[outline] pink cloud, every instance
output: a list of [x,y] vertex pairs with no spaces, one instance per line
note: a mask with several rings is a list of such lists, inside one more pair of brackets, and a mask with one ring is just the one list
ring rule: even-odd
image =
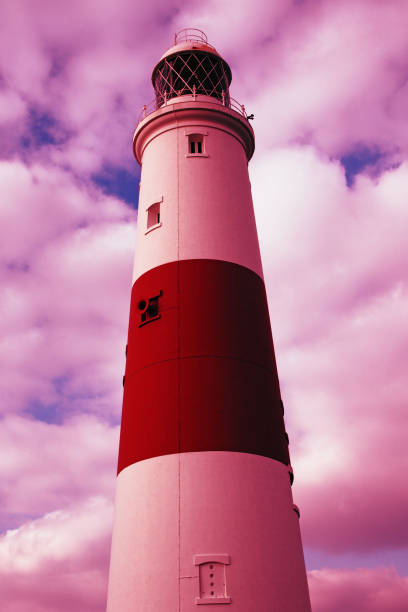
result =
[[2,529],[14,525],[27,516],[39,516],[71,504],[81,502],[88,497],[102,495],[107,499],[112,499],[115,481],[119,428],[111,426],[93,416],[82,415],[71,419],[66,419],[63,425],[42,422],[37,420],[13,416],[4,418],[0,432],[0,496],[2,500]]
[[0,92],[0,124],[6,124],[8,121],[13,123],[20,119],[25,114],[26,106],[23,100],[15,93],[9,90],[4,91]]
[[[62,146],[42,146],[41,151],[31,150],[30,156],[71,168],[82,175],[98,172],[107,163],[135,168],[131,152],[131,136],[142,104],[153,97],[147,76],[153,61],[161,55],[162,49],[158,41],[162,40],[163,51],[168,42],[168,31],[160,24],[163,19],[171,20],[173,13],[177,13],[177,5],[170,9],[164,0],[156,0],[145,5],[136,4],[130,0],[118,0],[114,6],[107,0],[83,3],[79,0],[74,0],[69,4],[42,0],[40,9],[28,0],[24,0],[17,6],[8,0],[0,7],[0,21],[8,26],[3,28],[0,46],[0,70],[12,95],[25,101],[25,128],[30,129],[29,109],[34,109],[41,114],[55,119],[67,137]],[[137,103],[141,91],[148,97]],[[13,49],[13,62],[9,61],[10,49]],[[18,49],[14,43],[18,38]]]
[[17,529],[8,531],[0,539],[0,579],[2,594],[2,609],[6,612],[23,612],[29,607],[30,611],[37,612],[84,610],[95,611],[102,610],[105,605],[109,548],[112,524],[112,503],[100,496],[90,498],[79,504],[49,513],[40,519],[25,524]]
[[[2,337],[0,345],[0,359],[4,373],[3,394],[8,400],[2,411],[20,410],[33,398],[45,405],[60,402],[72,411],[85,408],[81,397],[93,397],[93,410],[104,410],[118,414],[121,401],[121,372],[124,366],[124,350],[128,312],[128,289],[130,285],[134,231],[130,221],[135,219],[134,212],[118,200],[104,195],[88,184],[81,183],[65,172],[40,166],[27,167],[17,162],[4,162],[0,166],[3,188],[3,203],[0,213],[2,227],[18,229],[5,233],[0,248],[0,259],[3,265],[2,275],[3,293],[0,304]],[[59,394],[53,381],[62,377],[69,378],[63,394]]]
[[408,257],[404,228],[408,221],[403,194],[408,192],[408,169],[405,164],[382,175],[378,180],[360,177],[353,190],[347,189],[341,167],[309,148],[274,151],[253,165],[253,188],[279,368],[287,417],[295,475],[295,497],[302,510],[302,532],[306,545],[331,551],[362,550],[408,546],[405,518],[408,510],[408,495],[399,478],[407,467],[405,432],[407,425],[405,391],[406,338],[403,331],[408,305],[405,263]]
[[408,578],[399,576],[395,570],[386,568],[370,569],[363,569],[352,570],[334,570],[324,569],[309,572],[309,585],[312,603],[313,612],[342,612],[346,610],[350,612],[405,612],[408,599]]

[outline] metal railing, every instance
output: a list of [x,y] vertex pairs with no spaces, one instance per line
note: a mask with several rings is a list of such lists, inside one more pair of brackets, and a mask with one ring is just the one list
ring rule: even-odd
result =
[[203,43],[208,44],[208,40],[206,34],[202,30],[195,28],[184,28],[175,34],[174,41],[174,45],[184,42],[190,41],[195,42],[199,42]]
[[206,34],[202,31],[198,29],[194,28],[184,28],[174,35],[174,45],[176,45],[185,42],[202,43],[211,48],[215,50],[215,47],[209,43]]
[[[195,102],[200,94],[196,94],[194,86],[192,92],[189,88],[185,88],[177,92],[177,96],[173,96],[167,99],[165,93],[163,97],[162,103],[158,103],[156,99],[152,100],[148,104],[143,105],[142,110],[138,118],[138,124],[151,114],[157,110],[171,104],[173,100],[183,96],[190,95]],[[225,107],[235,111],[248,120],[248,117],[246,111],[245,106],[230,96],[222,92],[221,104]]]

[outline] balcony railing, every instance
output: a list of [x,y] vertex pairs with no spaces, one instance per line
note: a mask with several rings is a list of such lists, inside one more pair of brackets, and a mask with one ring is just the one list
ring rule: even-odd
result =
[[[160,103],[155,99],[144,105],[143,104],[142,110],[138,118],[138,124],[151,114],[157,110],[171,104],[173,100],[180,98],[187,95],[191,96],[194,101],[201,101],[202,95],[198,96],[195,92],[194,86],[192,92],[190,88],[186,88],[177,92],[177,96],[173,96],[167,100],[165,94],[162,103]],[[248,117],[244,105],[241,104],[235,99],[230,96],[225,95],[222,91],[222,100],[214,103],[217,104],[221,104],[225,107],[235,111],[248,120]],[[191,97],[189,101],[191,101]]]
[[209,46],[208,40],[206,34],[202,30],[195,28],[184,28],[175,34],[174,41],[174,45],[179,44],[185,42],[194,42],[203,43]]

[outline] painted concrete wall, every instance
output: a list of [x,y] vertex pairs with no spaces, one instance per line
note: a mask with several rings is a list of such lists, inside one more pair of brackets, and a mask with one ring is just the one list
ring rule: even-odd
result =
[[[177,117],[169,115],[164,122],[145,136],[142,130],[139,138],[147,140],[144,144],[134,271],[134,281],[148,270],[165,263],[181,259],[215,259],[237,263],[254,271],[262,277],[262,269],[248,173],[247,158],[241,142],[230,125],[224,125],[218,114],[216,122],[213,112],[193,112],[180,113]],[[147,208],[156,202],[161,202],[160,211],[161,226],[147,233]],[[202,134],[204,142],[204,154],[192,156],[189,152],[189,134]]]
[[253,454],[224,452],[200,452],[168,455],[135,463],[121,472],[118,478],[114,543],[112,551],[109,612],[133,612],[137,609],[147,612],[167,611],[193,612],[201,609],[196,601],[200,596],[199,566],[195,565],[196,555],[207,555],[209,559],[217,559],[219,555],[229,556],[229,564],[225,566],[225,595],[232,600],[225,608],[237,612],[309,612],[306,577],[299,531],[299,520],[293,506],[288,469],[280,462]]

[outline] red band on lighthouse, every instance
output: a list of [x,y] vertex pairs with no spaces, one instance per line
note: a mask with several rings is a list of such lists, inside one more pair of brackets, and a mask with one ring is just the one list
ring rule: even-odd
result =
[[[226,262],[207,260],[188,260],[162,265],[145,274],[133,285],[118,472],[136,461],[160,455],[183,452],[216,450],[246,452],[267,456],[288,464],[289,458],[287,449],[266,296],[262,279],[247,268]],[[155,307],[151,318],[145,315],[149,302],[153,298]]]

